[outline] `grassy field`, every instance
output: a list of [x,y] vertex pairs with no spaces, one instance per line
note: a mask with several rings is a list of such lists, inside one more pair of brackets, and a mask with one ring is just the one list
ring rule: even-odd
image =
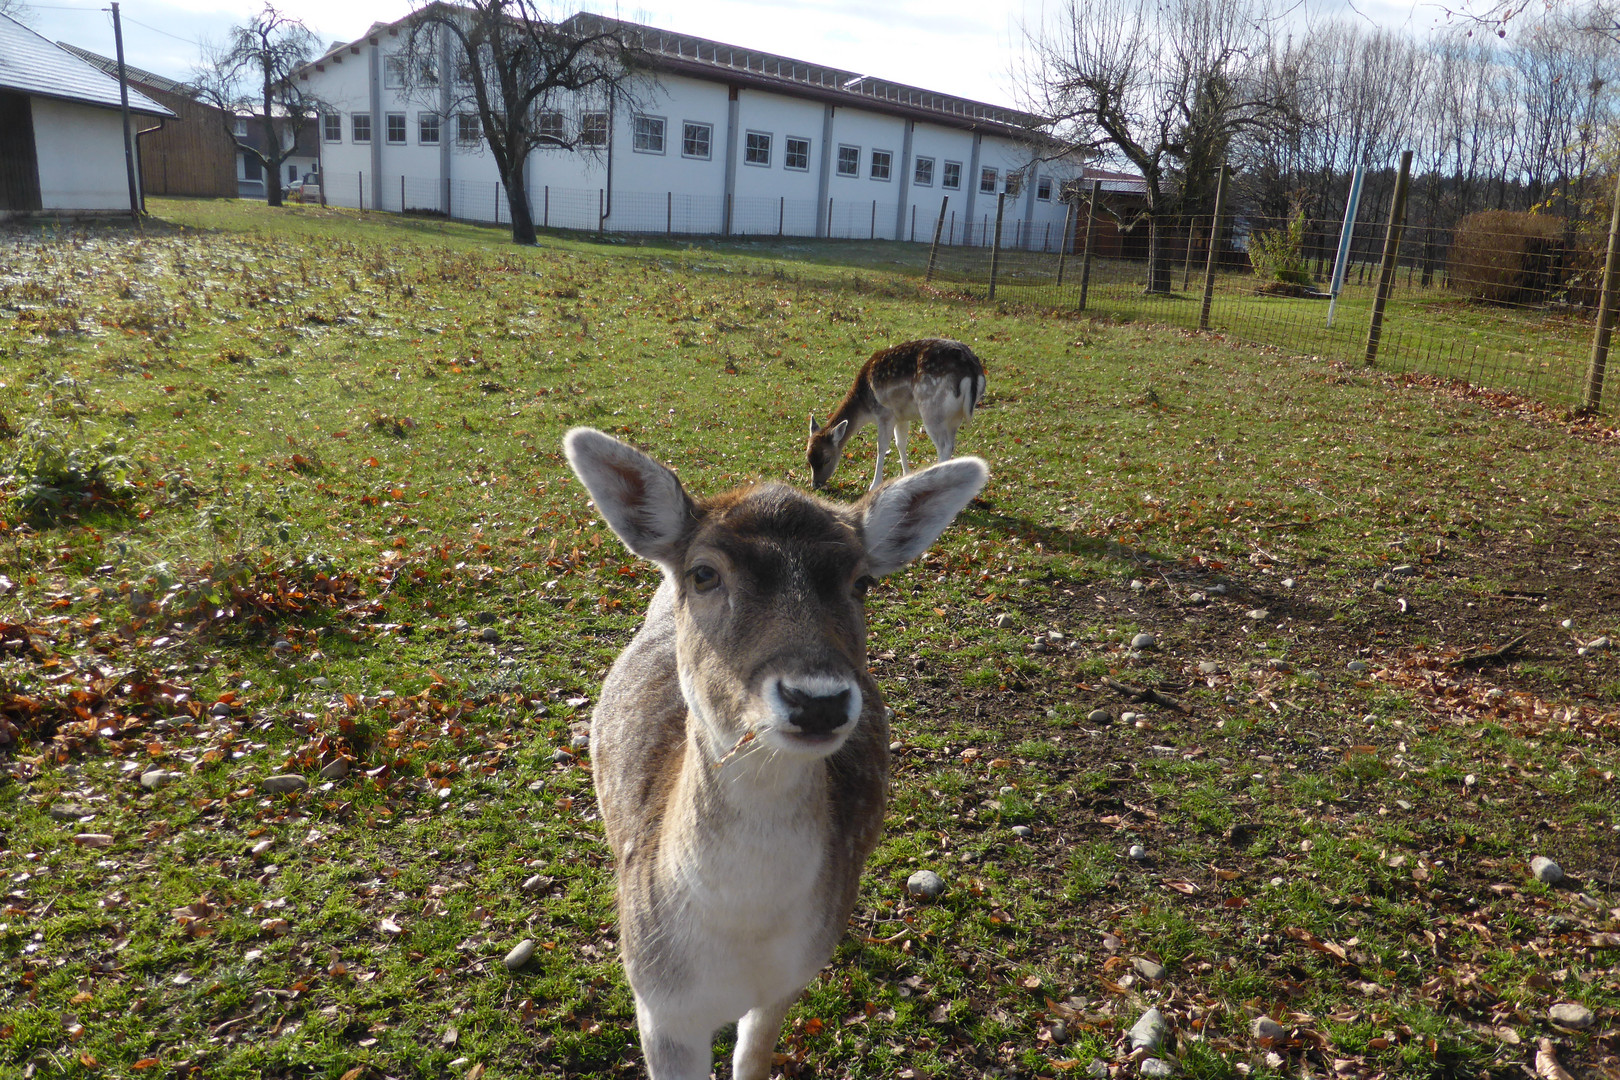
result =
[[[1102,321],[926,288],[881,245],[595,243],[556,236],[516,249],[497,230],[337,211],[156,200],[150,227],[45,228],[0,235],[0,1077],[626,1077],[640,1075],[631,1001],[615,956],[611,876],[580,736],[610,661],[633,633],[657,579],[599,524],[559,453],[566,428],[589,423],[645,447],[703,493],[765,477],[803,482],[806,413],[830,409],[865,355],[910,336],[957,336],[986,359],[990,394],[958,444],[991,462],[992,483],[919,564],[884,581],[869,600],[873,672],[895,714],[895,797],[848,938],[789,1018],[779,1068],[791,1078],[1136,1076],[1128,1030],[1156,1006],[1169,1032],[1155,1053],[1187,1076],[1507,1077],[1550,1061],[1580,1076],[1620,1076],[1620,649],[1620,436],[1599,422],[1572,423],[1522,401],[1158,326]],[[831,494],[852,500],[864,490],[874,449],[869,431],[855,438]],[[920,904],[903,886],[918,867],[946,878],[945,896]],[[1556,859],[1564,881],[1536,880],[1534,857]],[[524,939],[535,956],[513,972],[502,961]]]

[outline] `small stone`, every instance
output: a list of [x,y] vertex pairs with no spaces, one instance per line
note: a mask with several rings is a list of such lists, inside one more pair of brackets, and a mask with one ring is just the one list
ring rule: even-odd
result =
[[575,760],[575,756],[567,750],[559,748],[551,756],[550,761],[555,764],[570,763]]
[[56,802],[49,807],[48,814],[54,820],[61,822],[74,821],[90,815],[92,811],[87,807],[81,804],[70,802]]
[[104,848],[112,846],[114,839],[111,835],[98,833],[80,833],[73,836],[73,842],[79,846],[95,848]]
[[1140,579],[1133,579],[1130,583],[1130,589],[1134,592],[1142,592],[1147,588],[1146,583]]
[[543,875],[535,874],[525,879],[520,886],[520,890],[526,892],[533,892],[540,888],[547,880]]
[[291,793],[301,791],[308,787],[308,782],[303,776],[296,774],[280,774],[268,777],[262,782],[262,787],[268,792],[275,794]]
[[536,950],[536,942],[532,939],[524,939],[508,952],[503,959],[503,966],[509,971],[517,971],[529,962]]
[[1092,710],[1088,713],[1087,719],[1089,723],[1100,725],[1106,725],[1112,722],[1112,716],[1107,710],[1099,708]]
[[997,615],[994,621],[995,627],[999,629],[1009,629],[1016,625],[1016,617],[1009,613],[1002,613]]
[[1407,577],[1416,576],[1419,572],[1417,568],[1410,564],[1401,564],[1391,568],[1389,572],[1392,576]]
[[1068,1040],[1068,1033],[1066,1025],[1062,1020],[1056,1020],[1051,1023],[1048,1029],[1049,1036],[1053,1044],[1058,1045],[1064,1045]]
[[322,779],[331,780],[339,780],[347,776],[351,767],[349,759],[345,757],[340,757],[335,759],[322,768],[319,775]]
[[1293,588],[1295,584],[1295,580],[1291,577],[1283,578],[1280,584],[1285,588]]
[[1255,1019],[1251,1027],[1251,1033],[1252,1037],[1263,1044],[1270,1044],[1280,1041],[1286,1037],[1286,1030],[1279,1023],[1268,1016],[1263,1015]]
[[1540,882],[1550,885],[1555,885],[1563,880],[1564,873],[1559,865],[1551,859],[1543,856],[1535,856],[1530,863],[1531,874]]
[[313,686],[324,689],[330,687],[330,680],[324,676],[315,676],[309,680]]
[[1217,674],[1220,670],[1220,666],[1218,662],[1210,660],[1203,660],[1198,663],[1198,669],[1201,674],[1208,675]]
[[1155,1007],[1147,1010],[1129,1031],[1130,1044],[1133,1050],[1144,1049],[1151,1051],[1160,1047],[1169,1033],[1169,1026],[1160,1010]]
[[1370,665],[1360,659],[1355,659],[1348,662],[1346,666],[1348,671],[1358,673],[1366,672],[1370,670]]
[[1596,1018],[1593,1012],[1584,1005],[1574,1002],[1561,1002],[1551,1006],[1548,1013],[1550,1020],[1559,1026],[1579,1030],[1583,1030],[1592,1026]]
[[482,610],[473,614],[471,621],[480,625],[490,625],[498,621],[498,615],[494,612],[486,610]]
[[1146,848],[1140,844],[1130,845],[1128,852],[1128,857],[1133,861],[1142,862],[1148,858],[1148,853]]
[[1590,651],[1601,651],[1611,648],[1611,639],[1607,636],[1601,636],[1587,643],[1585,648]]
[[1012,828],[1012,833],[1022,839],[1031,839],[1034,835],[1033,829],[1025,825],[1017,825]]
[[1156,648],[1156,639],[1152,633],[1143,632],[1135,635],[1131,641],[1131,648],[1135,650],[1146,650]]
[[570,740],[570,747],[576,750],[583,750],[588,749],[590,742],[590,735],[582,733],[573,735]]
[[910,896],[932,899],[941,896],[946,888],[946,882],[936,873],[929,870],[918,870],[907,879],[906,888]]
[[229,718],[232,714],[231,706],[227,703],[223,702],[217,702],[209,710],[210,715],[216,718]]
[[1123,711],[1120,716],[1120,723],[1128,725],[1135,723],[1142,715],[1133,711]]
[[1049,652],[1049,646],[1045,638],[1038,639],[1031,643],[1029,647],[1030,651],[1039,654],[1043,654]]
[[1167,970],[1160,964],[1150,959],[1143,957],[1139,957],[1132,960],[1132,967],[1146,980],[1156,982],[1163,979]]
[[1169,1061],[1153,1057],[1143,1058],[1138,1067],[1138,1075],[1142,1077],[1161,1078],[1167,1078],[1175,1075],[1175,1066]]
[[1229,590],[1227,585],[1223,584],[1217,584],[1209,587],[1208,592],[1215,595],[1225,595]]
[[484,642],[493,644],[501,642],[501,636],[498,630],[493,627],[485,627],[479,633],[479,638]]
[[1256,608],[1246,611],[1246,618],[1257,621],[1263,620],[1269,617],[1269,610],[1264,608]]

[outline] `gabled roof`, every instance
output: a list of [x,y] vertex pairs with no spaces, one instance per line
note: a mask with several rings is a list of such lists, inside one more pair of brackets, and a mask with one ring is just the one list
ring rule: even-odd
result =
[[[120,108],[120,89],[117,80],[64,50],[10,17],[0,14],[0,88],[32,95],[115,109]],[[171,110],[132,89],[128,92],[131,112],[162,117],[176,116]]]
[[[129,80],[162,92],[193,96],[193,87],[125,63],[125,72]],[[57,46],[116,79],[118,61],[65,42],[56,42]]]

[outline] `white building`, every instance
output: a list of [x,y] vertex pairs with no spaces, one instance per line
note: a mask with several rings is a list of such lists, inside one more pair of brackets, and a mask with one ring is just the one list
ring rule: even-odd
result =
[[[15,214],[50,213],[130,213],[132,199],[118,81],[5,15],[0,15],[0,220]],[[140,125],[174,118],[174,112],[131,89],[128,94],[131,149]]]
[[[583,108],[543,118],[598,146],[591,154],[562,148],[537,150],[528,162],[529,204],[537,226],[616,231],[930,240],[944,201],[947,242],[988,244],[994,231],[998,196],[1004,194],[1003,245],[1055,250],[1061,245],[1067,208],[1059,199],[1064,181],[1080,175],[1080,163],[1047,159],[1057,147],[1041,133],[1040,117],[833,68],[629,23],[617,23],[640,39],[657,81],[641,95],[642,107]],[[336,46],[298,73],[306,92],[326,103],[320,146],[325,198],[336,205],[393,211],[427,211],[469,220],[502,221],[509,215],[494,160],[480,140],[476,116],[454,110],[455,88],[442,87],[435,102],[402,88],[408,20],[372,27],[364,38]]]

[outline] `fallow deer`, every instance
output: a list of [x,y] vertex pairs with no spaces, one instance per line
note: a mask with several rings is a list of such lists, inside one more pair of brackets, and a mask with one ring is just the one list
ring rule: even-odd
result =
[[910,471],[906,452],[910,421],[920,418],[941,462],[953,456],[958,428],[971,417],[984,392],[987,378],[982,362],[965,343],[939,338],[909,341],[878,351],[861,368],[850,391],[822,427],[811,414],[806,452],[815,488],[825,486],[839,463],[843,447],[854,434],[867,424],[877,424],[877,458],[872,489],[882,484],[886,449],[892,437],[904,474]]
[[870,584],[922,554],[988,479],[983,461],[961,458],[898,479],[851,506],[829,502],[779,484],[764,484],[706,498],[691,498],[670,469],[595,429],[575,428],[564,439],[565,454],[607,523],[632,552],[664,571],[642,627],[611,667],[594,714],[589,746],[599,807],[616,866],[621,956],[635,1002],[643,1050],[651,1080],[708,1080],[715,1030],[738,1022],[732,1074],[736,1080],[764,1080],[787,1009],[828,959],[849,922],[865,861],[877,843],[887,800],[889,738],[884,706],[867,667],[864,597]]

